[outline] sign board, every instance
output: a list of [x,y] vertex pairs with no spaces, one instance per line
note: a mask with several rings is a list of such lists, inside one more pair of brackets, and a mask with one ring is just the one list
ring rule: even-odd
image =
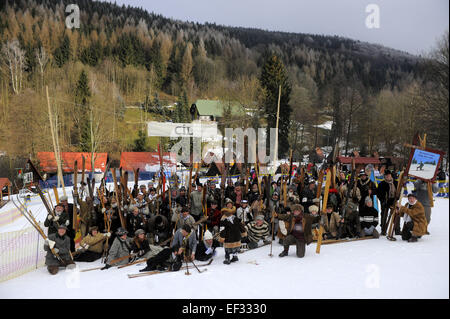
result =
[[408,175],[426,181],[432,181],[436,179],[437,171],[441,163],[444,152],[427,148],[413,148],[411,151],[410,157],[408,165]]
[[172,137],[176,138],[181,137],[197,137],[201,138],[212,137],[217,137],[217,123],[210,123],[206,124],[202,123],[182,123],[160,122],[147,122],[148,132],[148,136]]
[[32,183],[33,181],[33,173],[31,172],[27,172],[29,173],[24,173],[23,176],[23,180],[24,184],[28,183]]

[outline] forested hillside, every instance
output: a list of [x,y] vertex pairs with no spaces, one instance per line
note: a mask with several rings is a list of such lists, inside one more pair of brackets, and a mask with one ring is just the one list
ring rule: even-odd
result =
[[[2,50],[0,81],[0,150],[11,156],[34,156],[37,151],[52,150],[45,86],[49,87],[50,100],[58,122],[61,151],[108,151],[113,157],[123,151],[152,149],[156,141],[145,137],[143,122],[150,119],[180,121],[189,121],[188,107],[198,98],[237,101],[245,108],[255,108],[255,119],[230,119],[220,125],[245,127],[270,124],[271,90],[264,68],[274,61],[280,73],[273,77],[282,76],[285,96],[281,106],[285,109],[281,135],[286,137],[280,153],[282,157],[291,146],[296,158],[316,147],[340,143],[344,153],[356,148],[366,155],[377,150],[380,154],[395,155],[407,154],[402,144],[409,141],[416,131],[428,133],[430,146],[448,149],[448,116],[448,93],[445,89],[445,64],[447,68],[446,80],[448,85],[448,32],[434,53],[425,59],[392,49],[339,37],[295,33],[273,32],[253,29],[176,21],[141,9],[87,0],[70,0],[81,9],[80,29],[68,29],[65,25],[65,3],[61,1],[39,0],[8,1],[2,1],[0,9],[0,46]],[[315,125],[333,121],[332,131],[320,131]],[[162,107],[178,101],[176,108],[169,109]],[[137,105],[141,109],[128,109]]]

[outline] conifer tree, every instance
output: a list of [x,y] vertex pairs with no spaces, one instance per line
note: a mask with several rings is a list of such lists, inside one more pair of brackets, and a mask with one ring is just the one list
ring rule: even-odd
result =
[[[278,157],[280,158],[287,154],[289,147],[289,143],[288,138],[291,112],[292,110],[289,104],[291,89],[286,70],[284,65],[280,58],[277,55],[273,54],[266,58],[262,71],[260,79],[261,86],[265,91],[265,95],[263,101],[265,112],[267,115],[267,137],[269,137],[270,128],[275,128],[276,126],[279,87],[281,84],[280,114],[278,133]],[[268,149],[270,146],[269,139],[268,138],[266,146]]]

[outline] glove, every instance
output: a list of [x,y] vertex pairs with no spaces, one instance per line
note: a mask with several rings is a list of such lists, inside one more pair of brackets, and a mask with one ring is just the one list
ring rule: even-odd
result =
[[111,233],[109,232],[102,234],[106,237],[110,238],[111,237]]
[[205,252],[207,255],[212,253],[213,251],[213,249],[212,248],[208,248]]
[[53,218],[53,215],[49,214],[47,217],[49,221],[50,219],[50,222]]
[[102,208],[102,213],[105,213],[106,212],[106,208]]
[[111,265],[107,264],[102,268],[101,269],[101,270],[105,270],[111,268]]
[[59,219],[59,215],[58,217],[57,215],[53,218],[56,223]]
[[68,219],[65,223],[66,226],[69,226],[70,223]]
[[82,247],[87,250],[90,246],[87,244],[86,244]]
[[54,248],[54,253],[58,254],[59,253],[59,249],[58,248]]
[[145,254],[144,250],[139,250],[138,255],[140,257],[144,255]]
[[50,249],[54,248],[55,244],[55,241],[53,241],[47,238],[48,239],[46,239],[44,244],[48,246],[49,246]]

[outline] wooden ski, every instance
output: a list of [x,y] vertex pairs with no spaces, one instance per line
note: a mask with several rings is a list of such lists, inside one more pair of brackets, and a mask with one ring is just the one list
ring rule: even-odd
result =
[[111,170],[113,178],[115,194],[118,207],[118,210],[121,224],[122,228],[126,229],[126,222],[122,213],[121,206],[120,204],[118,191],[119,187],[118,188],[117,182],[115,168],[111,168]]
[[[328,198],[329,190],[331,183],[332,174],[332,170],[328,167],[327,171],[325,187],[324,193],[322,206],[322,210],[323,214],[326,214],[326,209]],[[318,240],[317,239],[316,253],[318,254],[320,253],[320,249],[322,242],[323,231],[324,231],[323,227],[322,222],[320,222]],[[322,215],[322,214],[319,209],[319,214]]]
[[[138,273],[134,274],[130,274],[126,275],[131,279],[132,278],[143,277],[158,274],[163,273],[174,272],[170,270],[166,270],[164,271],[153,271]],[[199,265],[195,265],[199,268],[209,266],[213,261],[213,259],[209,259],[211,260],[207,263]],[[188,268],[186,266],[182,266],[180,269],[180,270],[184,270]],[[206,270],[207,269],[203,270],[206,271]]]

